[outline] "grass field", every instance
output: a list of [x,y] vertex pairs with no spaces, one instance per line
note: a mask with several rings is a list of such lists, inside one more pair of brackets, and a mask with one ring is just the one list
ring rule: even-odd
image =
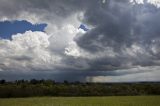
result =
[[25,98],[16,98],[4,99],[0,99],[0,106],[160,106],[160,96],[114,96],[112,97],[43,97]]

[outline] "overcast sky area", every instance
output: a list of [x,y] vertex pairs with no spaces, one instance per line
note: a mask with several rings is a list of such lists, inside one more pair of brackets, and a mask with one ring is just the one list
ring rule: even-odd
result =
[[126,82],[149,81],[160,81],[160,0],[0,0],[0,79],[12,80],[25,79],[52,79],[58,81],[69,80],[67,81],[108,82]]

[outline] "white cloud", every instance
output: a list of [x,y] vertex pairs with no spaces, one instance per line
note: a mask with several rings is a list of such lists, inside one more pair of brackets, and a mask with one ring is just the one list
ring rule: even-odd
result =
[[148,0],[148,2],[157,6],[160,7],[160,1],[158,0]]
[[132,2],[136,1],[136,3],[142,4],[146,1],[147,2],[157,6],[160,7],[160,1],[158,0],[129,0]]
[[56,55],[50,53],[50,51],[48,48],[50,44],[48,40],[49,36],[46,33],[42,32],[36,32],[28,31],[23,34],[17,34],[12,36],[12,40],[7,40],[1,39],[0,42],[0,57],[1,59],[0,64],[4,64],[0,66],[7,69],[15,70],[13,69],[26,70],[30,70],[31,68],[35,68],[39,69],[40,68],[44,69],[48,69],[54,65],[57,61],[57,64],[60,60],[60,57]]
[[72,43],[69,43],[68,47],[65,48],[65,54],[71,56],[75,57],[79,57],[80,55],[80,50],[79,52],[78,47],[76,43],[74,42],[70,42]]
[[[64,58],[65,50],[71,43],[78,32],[78,28],[80,24],[80,22],[79,17],[80,19],[83,13],[84,12],[80,11],[65,17],[61,16],[55,12],[53,5],[47,4],[52,7],[50,9],[53,11],[49,11],[49,6],[48,8],[44,8],[38,9],[34,7],[28,8],[27,5],[32,5],[32,2],[29,1],[24,4],[20,4],[20,6],[14,7],[16,5],[14,0],[14,2],[4,1],[0,1],[0,2],[4,4],[7,5],[12,5],[9,7],[13,8],[13,13],[17,12],[15,13],[17,14],[5,14],[7,13],[4,13],[8,11],[8,7],[1,8],[1,3],[0,5],[0,9],[4,10],[0,13],[1,18],[0,19],[1,20],[26,20],[32,23],[33,24],[41,23],[45,23],[48,25],[45,29],[45,33],[41,32],[32,32],[30,31],[23,34],[19,34],[13,35],[13,40],[11,41],[2,39],[1,41],[0,39],[0,44],[4,43],[3,44],[3,48],[2,45],[0,45],[3,49],[0,50],[0,58],[2,58],[6,62],[0,61],[0,62],[5,64],[5,69],[7,65],[7,67],[14,68],[14,67],[18,68],[22,67],[21,69],[27,70],[27,68],[30,69],[36,69],[40,68],[45,70],[49,69],[53,70],[57,67],[65,68],[64,67],[68,68],[71,67],[62,62],[61,59]],[[15,57],[19,59],[19,57],[23,57],[23,56],[33,59],[28,62],[26,61],[21,61],[19,62],[10,57]],[[21,6],[25,8],[27,9],[18,9],[22,7]],[[1,57],[2,55],[6,55],[2,57]]]

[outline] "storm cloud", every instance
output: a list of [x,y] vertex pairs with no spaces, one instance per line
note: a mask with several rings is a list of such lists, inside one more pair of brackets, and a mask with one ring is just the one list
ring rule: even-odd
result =
[[[160,29],[160,12],[159,3],[154,0],[87,0],[34,0],[11,0],[13,1],[5,0],[0,0],[0,20],[3,21],[24,20],[34,24],[46,23],[45,32],[38,31],[36,32],[28,31],[24,33],[11,35],[13,40],[7,39],[0,39],[0,78],[14,80],[17,78],[23,78],[27,79],[32,78],[42,78],[60,80],[74,80],[99,82],[134,81],[159,81],[160,76],[157,75],[160,69]],[[85,24],[88,30],[79,29],[80,24]],[[149,78],[145,78],[147,74]]]
[[[130,67],[139,65],[142,66],[146,66],[159,65],[159,44],[160,44],[159,40],[160,38],[159,33],[160,33],[158,29],[160,25],[159,16],[160,18],[160,9],[158,8],[154,5],[146,2],[143,4],[136,4],[134,5],[128,1],[127,0],[117,1],[111,0],[108,4],[101,6],[96,5],[98,6],[95,9],[95,5],[91,10],[86,11],[84,17],[83,21],[93,26],[93,28],[82,36],[75,39],[79,47],[93,54],[96,54],[100,52],[104,52],[105,55],[100,58],[91,61],[92,65],[96,68],[102,65],[106,65],[106,69],[103,70],[107,70],[107,65],[110,65],[109,70],[111,70],[110,67],[117,68],[124,68],[129,66]],[[112,51],[115,55],[111,57],[107,57],[107,52],[112,50]]]

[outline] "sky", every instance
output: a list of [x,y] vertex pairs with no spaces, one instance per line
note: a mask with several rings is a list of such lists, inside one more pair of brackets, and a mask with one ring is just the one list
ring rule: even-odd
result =
[[44,32],[44,28],[46,27],[46,24],[41,24],[31,25],[33,24],[26,21],[22,20],[21,21],[15,20],[13,21],[1,21],[0,24],[0,30],[1,28],[0,34],[0,38],[5,39],[11,39],[12,35],[19,33],[25,33],[25,32],[30,30],[33,31],[40,31]]
[[151,81],[160,81],[160,19],[160,0],[0,0],[0,79],[11,80],[25,79],[27,80],[35,78],[36,79],[52,79],[58,81],[68,80],[69,81],[96,82],[128,82]]

